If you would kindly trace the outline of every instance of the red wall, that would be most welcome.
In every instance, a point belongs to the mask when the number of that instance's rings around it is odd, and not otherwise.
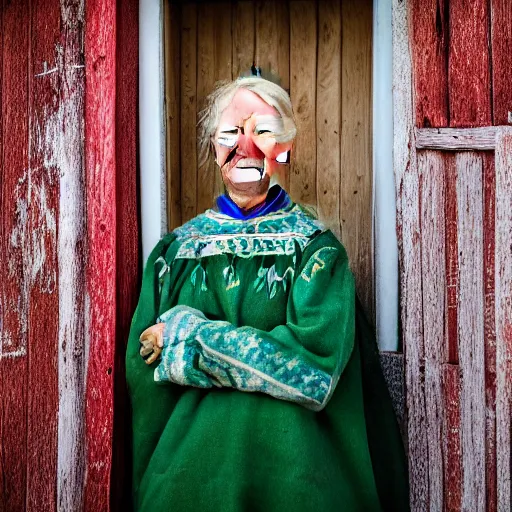
[[[0,510],[60,510],[83,509],[108,510],[110,501],[121,510],[128,485],[126,398],[123,369],[124,349],[131,317],[137,298],[140,272],[138,224],[136,131],[138,55],[138,2],[131,0],[116,4],[105,0],[69,1],[15,0],[0,4],[0,262]]]

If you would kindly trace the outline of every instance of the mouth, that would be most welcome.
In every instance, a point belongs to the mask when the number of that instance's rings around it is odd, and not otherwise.
[[[230,180],[234,183],[242,183],[255,182],[263,180],[265,173],[265,167],[247,166],[236,166],[231,169],[230,174]]]

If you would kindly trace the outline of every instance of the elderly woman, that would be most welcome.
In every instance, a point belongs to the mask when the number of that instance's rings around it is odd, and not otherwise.
[[[227,191],[212,208],[164,237],[156,246],[147,262],[139,304],[134,316],[127,354],[127,375],[133,411],[134,506],[140,511],[368,511],[405,509],[407,499],[403,469],[395,430],[390,440],[385,433],[394,429],[394,418],[378,394],[366,399],[361,353],[365,344],[357,341],[354,283],[345,251],[334,235],[300,205],[294,204],[281,187],[270,187],[270,179],[291,147],[296,131],[290,99],[284,89],[260,77],[249,77],[221,86],[210,96],[200,121],[204,159],[213,151]],[[382,433],[381,449],[372,447],[372,432]],[[378,416],[390,427],[386,431],[372,423]],[[381,409],[372,416],[365,404],[372,402]],[[367,378],[371,379],[380,372],[377,363]]]

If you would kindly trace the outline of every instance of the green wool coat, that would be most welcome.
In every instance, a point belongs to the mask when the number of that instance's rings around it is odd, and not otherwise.
[[[154,511],[370,511],[407,509],[407,487],[402,445],[380,370],[374,338],[356,306],[354,282],[345,251],[334,235],[298,205],[291,205],[280,211],[248,220],[238,220],[210,210],[164,237],[155,247],[146,265],[139,303],[132,324],[125,365],[133,413],[133,498],[135,511]],[[147,366],[139,353],[139,335],[156,322],[165,322],[163,357]]]

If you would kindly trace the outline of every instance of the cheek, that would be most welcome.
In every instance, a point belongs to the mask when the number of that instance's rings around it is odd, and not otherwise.
[[[277,157],[279,155],[290,150],[292,146],[292,142],[281,143],[277,143],[273,137],[261,137],[261,136],[254,141],[256,145],[265,156],[266,160],[275,160]]]
[[[233,149],[219,144],[214,144],[215,149],[216,161],[219,166],[221,166],[225,161],[232,150]]]

